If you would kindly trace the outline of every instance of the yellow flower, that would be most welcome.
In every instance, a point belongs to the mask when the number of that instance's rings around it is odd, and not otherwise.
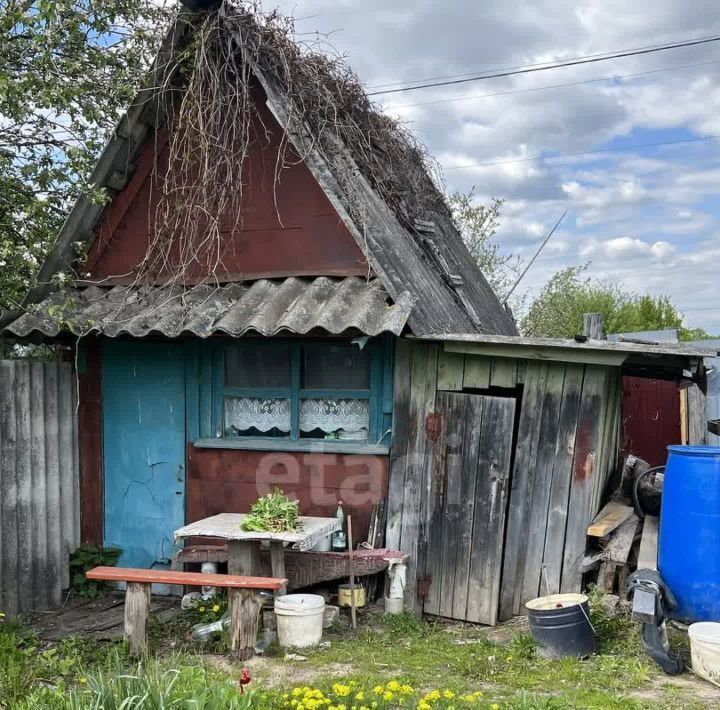
[[[405,684],[400,687],[400,692],[405,695],[409,695],[413,694],[414,690],[409,684]]]
[[[476,696],[472,695],[463,695],[461,699],[465,702],[469,704],[473,704],[477,702],[477,700]]]
[[[7,615],[3,612],[0,612],[0,618],[5,618],[6,616]]]
[[[418,704],[418,710],[432,710],[432,707],[429,703],[424,700],[420,700]]]
[[[339,696],[344,697],[348,696],[350,692],[350,688],[348,685],[338,684],[334,684],[332,687],[334,693]]]
[[[441,696],[440,692],[436,689],[437,690],[433,690],[426,694],[425,699],[431,701],[439,700]]]
[[[80,679],[79,677],[79,681],[82,685],[83,684],[87,683],[87,679],[85,677],[81,677]]]
[[[512,656],[510,655],[505,658],[506,662],[508,662],[512,661]]]
[[[393,693],[389,691],[385,691],[382,695],[382,696],[385,701],[389,701],[393,699],[394,695]]]
[[[301,688],[297,687],[292,690],[292,695],[294,696],[298,696],[302,694],[303,692],[303,690]]]
[[[383,686],[378,685],[373,688],[373,692],[378,695],[379,695],[383,694],[384,690]]]
[[[447,689],[443,691],[443,695],[445,698],[450,700],[454,698],[456,694],[452,691],[448,689]]]
[[[205,611],[205,607],[204,606],[200,606],[199,609],[200,612],[204,612]]]
[[[212,611],[217,613],[218,612],[220,611],[220,606],[217,604],[216,604],[212,606]]]
[[[364,699],[364,695],[363,691],[359,691],[355,696],[355,700],[360,701],[361,701]]]
[[[494,703],[490,705],[491,709],[492,710],[500,710],[500,706],[498,704]]]
[[[386,686],[387,690],[394,692],[398,692],[401,688],[401,687],[400,683],[396,680],[392,680],[388,682]]]

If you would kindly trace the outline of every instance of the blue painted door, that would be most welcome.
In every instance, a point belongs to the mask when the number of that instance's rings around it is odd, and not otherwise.
[[[123,548],[120,566],[146,568],[168,566],[172,551],[172,532],[184,524],[185,496],[185,370],[183,347],[178,344],[106,341],[103,348],[102,370],[105,525],[104,529],[105,545]]]

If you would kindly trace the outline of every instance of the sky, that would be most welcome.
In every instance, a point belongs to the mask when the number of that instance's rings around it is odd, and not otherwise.
[[[521,285],[532,297],[558,268],[589,263],[588,276],[611,280],[634,292],[669,296],[685,316],[685,325],[720,334],[720,305],[715,301],[720,260],[720,44],[714,43],[504,78],[375,96],[385,111],[403,120],[439,162],[447,191],[473,191],[481,204],[495,197],[505,200],[498,239],[503,251],[529,259],[565,209],[569,213]],[[280,0],[279,10],[294,16],[297,39],[342,53],[370,91],[441,77],[455,76],[720,35],[720,10],[714,0],[607,0],[587,2],[556,0]]]

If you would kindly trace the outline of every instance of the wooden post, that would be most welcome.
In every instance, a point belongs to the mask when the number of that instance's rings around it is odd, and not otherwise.
[[[271,573],[274,578],[284,579],[286,576],[285,572],[284,551],[283,543],[279,541],[270,541],[270,548]],[[277,590],[275,596],[280,596],[286,594],[286,587],[284,586]]]
[[[263,601],[255,589],[229,588],[228,592],[230,615],[230,632],[231,652],[236,660],[241,661],[247,660],[254,655],[258,629],[259,616]]]
[[[124,612],[125,636],[129,644],[131,656],[139,656],[146,652],[147,648],[146,626],[150,608],[151,590],[151,584],[147,583],[128,582],[126,589],[125,607]]]
[[[351,601],[351,614],[352,626],[354,630],[357,629],[356,596],[355,575],[354,567],[353,548],[352,523],[352,516],[348,514],[347,521],[347,538],[349,561],[349,575],[351,591],[350,599]]]
[[[232,575],[249,576],[254,576],[258,574],[259,568],[259,543],[245,540],[230,540],[228,543],[228,573]]]
[[[604,338],[604,330],[603,317],[602,313],[585,313],[583,316],[583,334],[589,338],[599,340]]]
[[[695,445],[704,445],[707,440],[707,425],[706,402],[706,395],[697,384],[693,384],[687,391],[687,413],[688,423],[687,427],[688,435],[688,444]]]

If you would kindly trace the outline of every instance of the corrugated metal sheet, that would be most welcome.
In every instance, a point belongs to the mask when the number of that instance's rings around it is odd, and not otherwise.
[[[179,287],[141,287],[117,286],[109,288],[91,287],[58,292],[49,297],[32,313],[25,314],[6,328],[5,334],[25,337],[36,332],[52,338],[62,331],[70,331],[78,335],[93,331],[112,337],[124,334],[141,337],[154,333],[173,338],[183,334],[192,334],[203,338],[215,334],[238,336],[251,332],[269,336],[284,332],[304,334],[319,328],[335,335],[352,329],[373,336],[383,332],[401,333],[412,310],[413,300],[406,292],[392,303],[377,278],[369,281],[358,277],[338,278],[321,277],[309,278],[290,277],[280,280],[264,279],[218,287],[205,284],[186,289]]]
[[[0,610],[10,615],[60,605],[63,589],[69,586],[68,554],[79,545],[79,488],[75,391],[71,365],[67,363],[20,360],[0,360]]]

